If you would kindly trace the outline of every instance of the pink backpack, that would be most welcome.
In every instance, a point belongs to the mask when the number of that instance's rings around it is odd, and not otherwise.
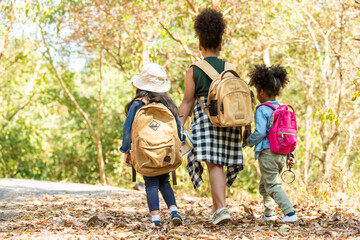
[[[270,103],[264,103],[257,106],[257,108],[263,105],[270,107],[274,110],[271,115],[270,122],[270,128],[269,133],[267,137],[270,143],[270,150],[275,153],[280,154],[288,154],[294,151],[296,147],[297,141],[297,126],[294,108],[290,105],[280,105],[277,109]],[[289,111],[288,108],[292,108]]]

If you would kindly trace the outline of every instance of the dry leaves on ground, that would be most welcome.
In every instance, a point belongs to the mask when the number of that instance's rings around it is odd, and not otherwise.
[[[8,213],[9,218],[0,220],[0,238],[5,239],[280,239],[351,239],[360,238],[359,211],[335,205],[317,205],[305,203],[295,205],[297,214],[301,220],[294,224],[285,224],[278,221],[272,223],[259,220],[263,209],[261,202],[253,201],[242,202],[233,198],[227,199],[227,205],[232,217],[232,222],[222,226],[215,226],[207,221],[211,204],[211,198],[201,198],[177,194],[178,207],[185,220],[185,225],[177,227],[171,226],[169,215],[165,205],[161,199],[161,212],[163,227],[159,229],[150,228],[150,218],[146,203],[146,198],[144,194],[132,194],[109,197],[73,197],[50,195],[45,195],[40,198],[23,202],[3,204],[0,208],[5,217]],[[278,218],[282,218],[278,209]]]

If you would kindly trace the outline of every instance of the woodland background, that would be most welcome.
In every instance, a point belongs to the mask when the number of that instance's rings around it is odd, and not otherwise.
[[[114,185],[127,188],[131,187],[131,169],[123,165],[122,154],[117,150],[121,144],[123,123],[125,119],[124,106],[134,95],[134,90],[129,82],[132,76],[139,73],[141,66],[148,62],[157,62],[165,67],[172,85],[170,94],[179,107],[183,95],[185,74],[189,64],[201,57],[193,28],[193,20],[202,8],[211,7],[222,11],[227,22],[222,51],[220,57],[235,64],[238,73],[248,82],[248,72],[254,64],[280,64],[286,67],[289,74],[290,83],[279,98],[280,102],[290,104],[296,109],[299,134],[295,168],[296,181],[287,187],[295,192],[294,198],[301,199],[305,197],[326,202],[333,198],[342,202],[343,197],[359,199],[360,145],[360,2],[356,0],[283,0],[258,0],[250,1],[236,0],[212,1],[192,0],[180,1],[170,0],[158,1],[96,0],[88,1],[66,0],[4,0],[0,5],[0,178],[26,178],[42,180]],[[251,194],[257,194],[259,171],[253,156],[253,149],[245,148],[245,168],[227,194],[234,196],[244,190]],[[193,187],[186,171],[185,162],[177,171],[178,181],[177,192],[188,191]],[[192,190],[195,195],[208,196],[210,187],[207,180],[198,193]]]

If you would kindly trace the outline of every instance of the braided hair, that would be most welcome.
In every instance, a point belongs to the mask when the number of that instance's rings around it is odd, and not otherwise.
[[[279,65],[276,65],[268,67],[263,64],[261,65],[255,65],[249,74],[251,79],[249,83],[250,86],[254,86],[257,90],[261,89],[269,96],[278,96],[280,93],[280,89],[285,87],[289,81],[287,77],[287,73],[285,68]]]
[[[215,49],[220,46],[222,40],[222,36],[224,33],[226,26],[222,13],[217,11],[213,9],[203,9],[200,13],[196,18],[194,23],[194,27],[196,35],[199,39],[200,44],[203,48],[208,49]]]

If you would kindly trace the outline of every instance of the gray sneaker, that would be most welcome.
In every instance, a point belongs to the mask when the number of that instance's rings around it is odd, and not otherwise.
[[[171,214],[171,219],[173,226],[179,226],[183,224],[184,222],[184,221],[178,211],[173,211]]]
[[[212,223],[215,225],[225,224],[226,223],[230,221],[231,220],[230,215],[227,209],[224,209],[222,210],[218,213],[216,213],[214,214]]]
[[[216,211],[215,212],[211,212],[209,217],[209,221],[211,221],[211,223],[214,219],[214,218]]]

